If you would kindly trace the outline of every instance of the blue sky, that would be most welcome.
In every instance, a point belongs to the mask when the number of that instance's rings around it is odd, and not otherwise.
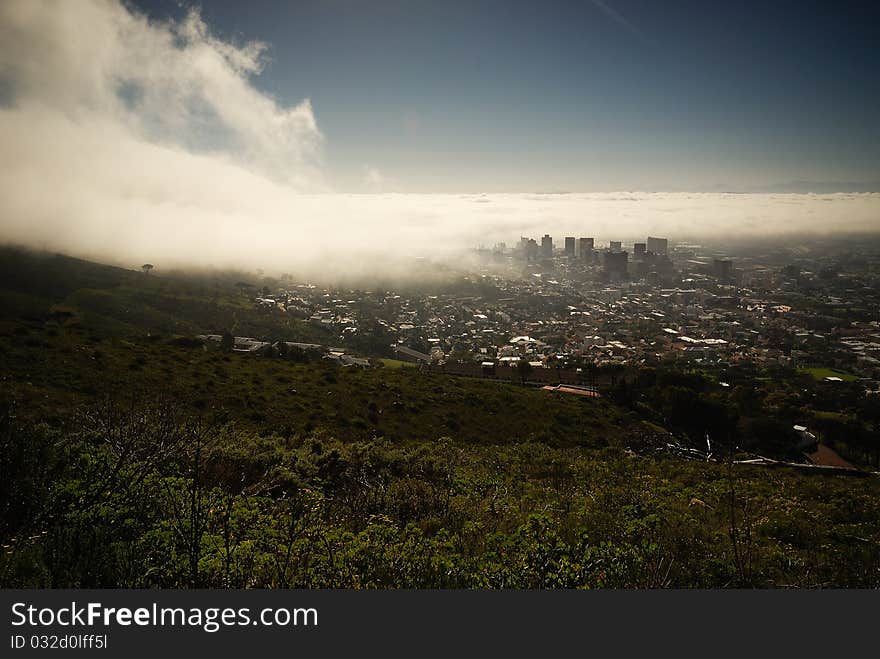
[[[616,0],[569,2],[463,1],[459,2],[323,0],[298,2],[206,2],[201,5],[203,20],[222,38],[267,41],[271,63],[254,83],[287,104],[309,97],[326,140],[324,158],[332,177],[341,187],[356,189],[368,166],[407,191],[495,191],[562,190],[751,188],[794,180],[866,181],[880,178],[880,75],[880,12],[861,2],[711,2]],[[137,2],[151,17],[180,16],[180,3],[164,1]]]
[[[791,181],[880,181],[880,75],[880,12],[878,3],[812,2],[734,2],[634,0],[564,2],[381,0],[307,0],[296,2],[248,2],[203,0],[200,13],[211,30],[225,40],[267,42],[271,62],[253,84],[288,106],[309,97],[324,140],[321,158],[336,189],[357,191],[374,179],[388,189],[424,192],[464,191],[655,190],[754,189]],[[134,4],[153,18],[180,17],[189,5],[169,0],[140,0]]]

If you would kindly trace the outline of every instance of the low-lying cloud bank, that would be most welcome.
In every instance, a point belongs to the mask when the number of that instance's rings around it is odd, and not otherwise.
[[[179,23],[155,23],[112,0],[64,2],[5,0],[0,11],[0,240],[118,262],[257,268],[277,271],[368,273],[393,270],[400,257],[418,254],[446,254],[479,244],[516,241],[520,235],[588,235],[603,240],[661,234],[676,239],[835,232],[872,232],[880,229],[880,194],[784,195],[648,193],[435,195],[429,194],[341,194],[328,189],[321,165],[322,136],[309,100],[285,108],[251,84],[262,68],[265,47],[260,43],[233,44],[214,37],[195,11]]]

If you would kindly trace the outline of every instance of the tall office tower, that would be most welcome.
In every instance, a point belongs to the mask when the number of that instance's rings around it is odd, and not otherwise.
[[[572,259],[575,257],[575,237],[565,237],[564,242],[564,249],[566,257]]]
[[[714,259],[713,266],[714,276],[719,283],[730,283],[732,276],[732,262],[727,259]]]
[[[659,256],[663,256],[667,255],[668,249],[668,243],[667,239],[663,238],[647,237],[647,250]]]
[[[610,276],[625,279],[627,274],[628,260],[628,253],[624,251],[609,251],[604,253],[603,266],[604,271]]]
[[[539,253],[539,247],[537,243],[534,239],[528,238],[526,245],[525,255],[526,253],[526,261],[531,261],[529,262],[537,261]]]
[[[579,239],[578,250],[578,255],[581,261],[593,262],[594,239],[583,237]]]
[[[622,242],[620,241],[610,241],[609,244],[609,249],[613,252],[620,252],[622,248]]]
[[[634,260],[644,260],[646,252],[646,243],[634,243]]]
[[[541,257],[545,259],[550,259],[553,255],[553,242],[552,238],[549,234],[545,234],[542,238],[541,245]]]

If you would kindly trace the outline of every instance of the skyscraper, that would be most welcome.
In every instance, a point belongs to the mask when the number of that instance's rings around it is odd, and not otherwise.
[[[617,252],[621,251],[622,247],[622,242],[620,241],[610,241],[609,244],[609,249],[613,252]]]
[[[730,283],[732,276],[732,262],[727,259],[720,259],[716,258],[713,262],[713,272],[716,279],[719,283]]]
[[[581,237],[578,242],[578,255],[581,261],[591,262],[593,261],[594,239],[591,237]]]
[[[647,250],[659,256],[663,256],[667,255],[668,247],[668,242],[666,238],[647,237]]]
[[[646,243],[634,243],[633,247],[634,249],[634,260],[643,260],[645,256],[646,250]]]
[[[567,236],[564,240],[564,248],[566,258],[573,259],[575,256],[575,238]]]
[[[539,248],[537,243],[534,239],[530,238],[526,241],[525,252],[526,261],[537,261],[539,252]]]
[[[621,279],[625,279],[627,275],[628,261],[628,253],[624,251],[609,251],[604,253],[603,268],[606,274],[613,278]]]
[[[549,234],[545,234],[542,238],[541,245],[541,257],[545,259],[550,259],[553,255],[553,242],[552,238]]]

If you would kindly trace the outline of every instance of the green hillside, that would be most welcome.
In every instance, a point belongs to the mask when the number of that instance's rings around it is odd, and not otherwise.
[[[394,364],[363,370],[314,361],[224,352],[192,340],[194,333],[228,331],[272,338],[325,339],[314,326],[252,310],[237,285],[242,276],[164,276],[102,266],[67,258],[6,250],[0,266],[0,472],[0,587],[420,587],[565,588],[626,587],[877,587],[880,583],[880,480],[678,459],[661,450],[670,437],[660,423],[643,421],[636,404],[620,406],[632,390],[599,399],[569,396],[512,384],[436,375]]]
[[[172,339],[103,338],[85,327],[57,328],[22,323],[0,335],[0,364],[9,378],[8,391],[18,402],[21,416],[43,419],[62,426],[77,407],[109,397],[168,398],[189,412],[214,422],[231,421],[255,431],[285,436],[304,435],[320,429],[350,440],[379,436],[399,441],[418,441],[452,435],[473,443],[508,443],[532,438],[558,446],[582,445],[601,446],[622,439],[636,421],[606,401],[554,395],[544,391],[465,378],[420,373],[417,369],[384,367],[369,369],[342,368],[326,361],[299,363],[279,358],[222,352]]]
[[[164,275],[101,265],[61,255],[37,253],[7,247],[0,249],[0,320],[45,322],[54,318],[53,308],[60,308],[71,315],[65,324],[80,325],[93,334],[101,336],[144,336],[148,334],[184,335],[202,332],[211,333],[231,331],[244,336],[265,336],[280,340],[313,342],[328,341],[334,338],[320,328],[301,320],[273,315],[254,309],[248,293],[273,280],[245,273],[204,273],[197,275]]]

